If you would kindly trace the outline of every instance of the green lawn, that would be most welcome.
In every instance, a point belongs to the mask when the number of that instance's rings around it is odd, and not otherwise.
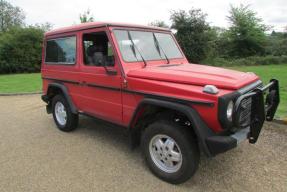
[[[33,73],[31,74],[22,74],[4,75],[0,75],[0,94],[3,93],[12,93],[33,92],[37,92],[41,91],[41,85],[42,87],[41,80],[41,74],[39,73]]]
[[[280,84],[280,88],[281,100],[279,108],[276,114],[277,117],[283,118],[287,118],[287,64],[283,65],[277,65],[255,66],[246,66],[232,67],[232,69],[243,71],[250,71],[255,73],[260,76],[264,83],[268,83],[271,78],[275,78],[279,80]],[[36,92],[41,91],[41,76],[38,72],[33,74],[28,74],[6,75],[0,75],[0,93],[7,93],[28,92]]]
[[[283,64],[285,65],[274,65],[254,66],[245,66],[233,67],[232,69],[248,72],[248,71],[256,73],[262,79],[265,84],[268,83],[271,78],[274,78],[279,80],[280,90],[280,103],[279,108],[277,111],[276,116],[282,118],[286,118],[287,116],[287,64]]]

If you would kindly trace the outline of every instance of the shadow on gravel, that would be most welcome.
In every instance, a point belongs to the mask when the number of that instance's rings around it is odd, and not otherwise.
[[[139,163],[139,166],[143,166],[144,169],[148,171],[148,169],[144,162],[141,154],[140,147],[132,150],[129,145],[129,139],[127,130],[124,128],[112,125],[100,120],[84,116],[80,116],[79,127],[75,132],[75,134],[80,134],[84,137],[96,139],[101,141],[106,147],[110,147],[114,148],[118,151],[128,155],[130,158],[137,159]],[[213,182],[209,182],[212,181],[217,180],[225,176],[230,170],[236,162],[236,158],[229,159],[225,159],[224,156],[232,156],[234,157],[239,154],[233,151],[229,151],[224,154],[219,155],[214,158],[209,158],[201,153],[201,158],[199,167],[197,173],[190,180],[183,184],[179,185],[184,188],[189,188],[192,186],[199,185],[197,186],[203,185],[200,183],[204,183],[207,185],[212,185]],[[150,172],[151,178],[153,174]],[[154,179],[158,179],[155,176]]]
[[[75,131],[77,134],[82,134],[86,137],[92,137],[96,139],[99,139],[106,144],[110,145],[117,148],[119,150],[127,151],[125,150],[129,149],[128,131],[123,128],[118,126],[112,125],[101,120],[89,117],[84,116],[80,116],[79,121],[79,127],[80,128]]]

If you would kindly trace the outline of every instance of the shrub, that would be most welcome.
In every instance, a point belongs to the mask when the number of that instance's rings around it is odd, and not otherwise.
[[[26,28],[14,28],[4,33],[0,37],[0,74],[6,73],[10,73],[37,72],[40,70],[41,60],[41,55],[43,35],[44,31],[42,29],[35,27],[28,27]]]
[[[237,59],[231,59],[219,58],[208,59],[203,62],[203,64],[211,65],[216,66],[240,66],[244,65],[248,66],[253,65],[261,65],[280,64],[287,64],[287,55],[281,56],[275,56],[270,55],[266,56],[255,56]]]

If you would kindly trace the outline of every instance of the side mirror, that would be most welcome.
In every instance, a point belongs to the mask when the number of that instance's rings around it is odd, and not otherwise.
[[[114,66],[114,57],[107,57],[105,61],[104,61],[102,66],[104,67],[107,74],[110,75],[117,75],[117,70],[113,68],[109,68],[108,66],[112,66],[110,65]]]

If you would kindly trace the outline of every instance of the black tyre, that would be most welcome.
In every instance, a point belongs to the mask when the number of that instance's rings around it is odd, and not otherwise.
[[[144,131],[142,135],[141,143],[143,154],[148,166],[154,175],[158,177],[163,180],[173,184],[179,184],[184,182],[194,175],[198,167],[199,161],[199,151],[197,143],[192,135],[186,128],[179,125],[173,122],[168,121],[164,120],[160,120],[149,125]]]
[[[78,125],[78,114],[73,114],[68,103],[67,102],[64,96],[60,95],[55,95],[57,96],[53,97],[52,103],[53,115],[54,120],[57,126],[61,131],[68,132],[73,131]]]

